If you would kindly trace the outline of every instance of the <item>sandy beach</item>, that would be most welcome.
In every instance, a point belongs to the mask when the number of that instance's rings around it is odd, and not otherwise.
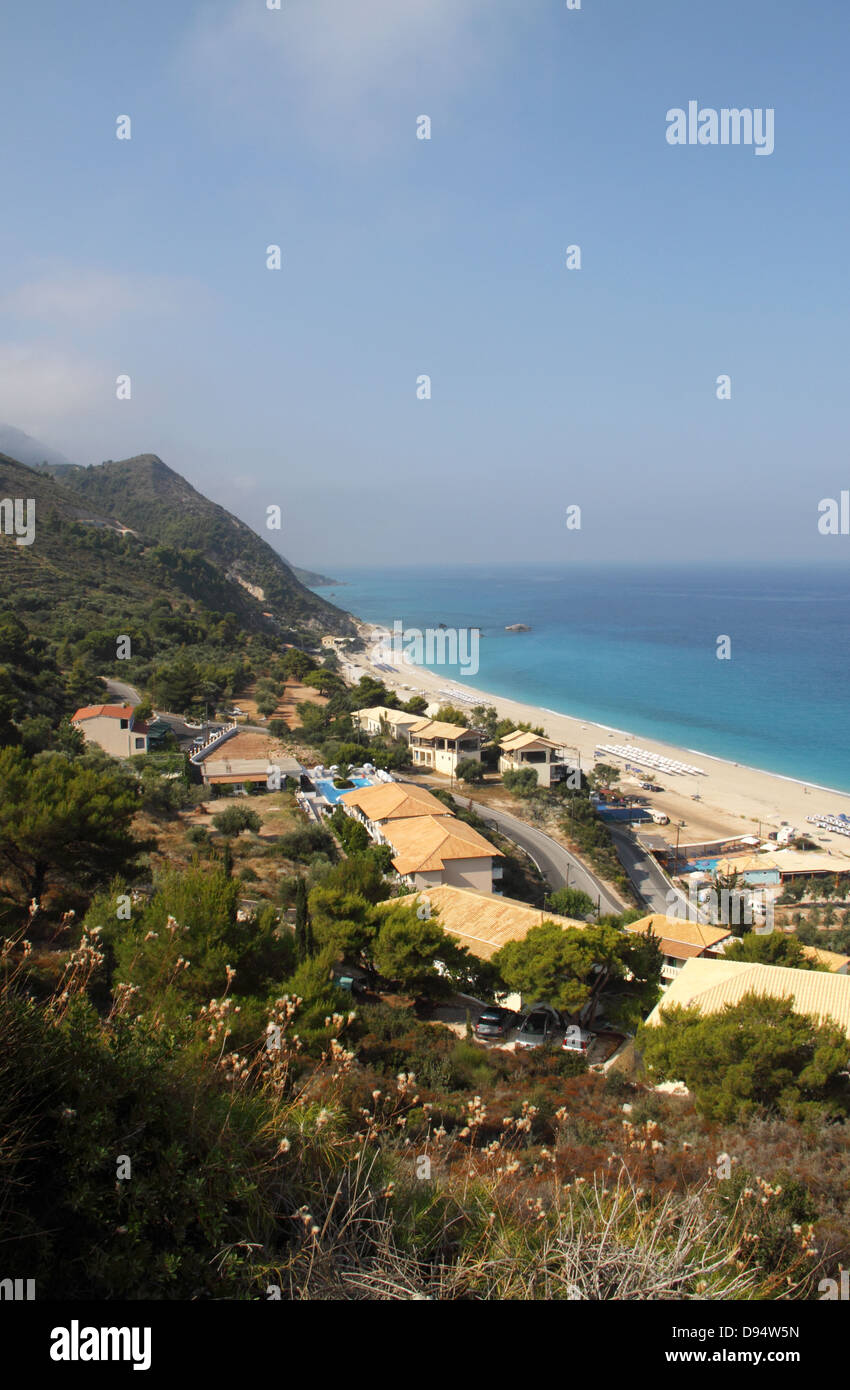
[[[629,728],[617,729],[500,696],[434,672],[401,662],[390,668],[376,666],[365,654],[346,662],[353,670],[367,671],[406,700],[416,693],[441,704],[456,703],[446,691],[456,690],[475,697],[475,702],[494,706],[501,716],[543,727],[547,736],[579,755],[581,768],[588,772],[597,760],[621,767],[622,785],[627,790],[638,787],[638,777],[624,771],[624,759],[606,755],[594,756],[595,748],[604,743],[629,743],[704,770],[704,776],[647,772],[646,778],[664,787],[662,794],[641,792],[650,807],[667,813],[671,825],[652,827],[653,831],[674,841],[678,822],[685,821],[680,833],[682,845],[740,835],[760,835],[765,838],[785,821],[800,832],[805,831],[825,851],[845,862],[835,868],[850,869],[850,839],[806,823],[809,814],[850,814],[850,794],[818,787],[641,736]],[[362,636],[367,639],[374,625],[359,623]]]

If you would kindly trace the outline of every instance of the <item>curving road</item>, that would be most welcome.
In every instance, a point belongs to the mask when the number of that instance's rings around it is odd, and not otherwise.
[[[672,887],[676,900],[672,904],[668,895],[671,891],[671,885],[657,863],[637,842],[629,830],[609,826],[618,855],[625,871],[640,897],[653,913],[676,915],[686,918],[693,916],[693,910],[689,908],[688,897]],[[699,921],[707,920],[704,913],[699,912]]]
[[[587,893],[595,903],[599,903],[601,912],[621,913],[624,909],[624,903],[574,855],[550,836],[507,812],[476,802],[473,797],[455,795],[456,802],[465,807],[471,799],[478,814],[529,854],[553,890],[569,885]]]

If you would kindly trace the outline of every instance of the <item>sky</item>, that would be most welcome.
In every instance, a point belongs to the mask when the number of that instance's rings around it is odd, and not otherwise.
[[[7,1],[0,24],[3,216],[0,220],[0,418],[85,464],[151,452],[260,531],[294,562],[329,571],[348,565],[503,562],[847,561],[850,537],[820,535],[818,504],[850,487],[847,94],[848,0],[713,0],[582,0],[578,11],[561,0],[279,0],[133,0]],[[757,108],[774,111],[774,152],[760,156],[752,145],[670,145],[667,112],[696,100],[700,109]],[[281,531],[263,530],[269,505],[282,507]],[[581,268],[567,269],[567,247],[580,246]],[[267,247],[280,246],[280,269],[267,268]],[[127,375],[132,398],[117,399],[117,378]],[[117,139],[119,117],[130,117],[130,139]]]

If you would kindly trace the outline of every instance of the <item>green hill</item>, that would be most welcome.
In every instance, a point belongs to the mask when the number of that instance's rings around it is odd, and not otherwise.
[[[341,611],[309,591],[272,547],[243,522],[207,498],[153,454],[86,468],[78,466],[47,467],[64,489],[90,505],[96,514],[131,528],[144,539],[173,549],[197,551],[227,579],[251,596],[282,625],[344,634],[355,630]]]
[[[0,716],[20,721],[33,713],[57,716],[98,691],[100,676],[116,676],[146,689],[165,690],[176,661],[196,702],[212,702],[243,686],[254,671],[265,670],[286,641],[310,646],[321,632],[347,633],[355,630],[346,615],[304,587],[267,543],[152,456],[99,468],[32,469],[0,453],[0,499],[33,499],[36,505],[34,543],[18,545],[14,534],[0,533],[0,627],[4,613],[13,626],[0,630]],[[44,695],[17,680],[24,633],[30,637],[30,666],[54,673],[48,681],[55,708],[47,708]],[[131,658],[119,659],[116,640],[131,637]]]

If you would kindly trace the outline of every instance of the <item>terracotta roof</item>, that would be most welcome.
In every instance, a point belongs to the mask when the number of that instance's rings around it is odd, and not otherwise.
[[[339,797],[339,801],[361,810],[371,822],[380,822],[404,818],[430,816],[451,816],[452,812],[441,801],[425,788],[412,784],[386,783],[347,791]]]
[[[685,919],[657,914],[651,914],[627,925],[626,930],[633,933],[645,933],[649,928],[654,936],[671,945],[675,944],[698,947],[700,951],[713,947],[733,934],[728,926],[715,926],[705,925]],[[676,951],[670,950],[667,954],[675,955]]]
[[[646,1019],[647,1025],[656,1026],[662,1022],[661,1011],[675,1005],[698,1008],[702,1014],[718,1013],[728,1005],[735,1006],[748,992],[769,997],[792,997],[794,1012],[812,1015],[819,1021],[835,1021],[850,1038],[850,976],[840,974],[734,961],[701,958],[688,960],[661,1000]]]
[[[473,734],[474,731],[469,728],[426,718],[418,720],[411,728],[409,732],[417,737],[432,738],[440,738],[455,740]]]
[[[441,870],[446,860],[493,857],[503,857],[501,853],[472,827],[452,816],[424,816],[393,821],[385,832],[395,853],[392,863],[400,874]]]
[[[422,716],[405,711],[379,706],[354,711],[354,717],[370,717],[376,721],[384,721],[391,725],[405,724],[410,725],[421,722]]]
[[[804,955],[822,965],[827,966],[830,971],[839,972],[850,964],[849,956],[813,946],[803,945],[803,951]]]
[[[558,748],[562,746],[544,736],[539,735],[526,731],[517,730],[510,734],[500,741],[499,747],[506,752],[514,751],[534,746],[540,746],[552,748]]]
[[[267,772],[255,773],[240,773],[208,775],[205,783],[211,785],[228,784],[239,784],[247,782],[267,783]]]
[[[421,891],[414,900],[428,905],[442,927],[453,935],[476,956],[487,960],[508,941],[523,939],[529,930],[545,921],[551,921],[565,928],[574,927],[584,928],[586,923],[563,917],[509,898],[475,890],[443,884]],[[390,899],[388,906],[398,901]]]
[[[725,875],[761,871],[772,871],[779,867],[778,861],[770,854],[750,854],[719,859],[716,865],[716,872]]]
[[[678,960],[685,960],[702,956],[706,952],[707,948],[701,946],[683,943],[662,937],[656,937],[660,949],[663,955]]]
[[[132,705],[112,705],[103,704],[82,707],[72,716],[71,721],[73,723],[92,718],[103,717],[121,719],[128,719],[132,717],[134,710]]]

